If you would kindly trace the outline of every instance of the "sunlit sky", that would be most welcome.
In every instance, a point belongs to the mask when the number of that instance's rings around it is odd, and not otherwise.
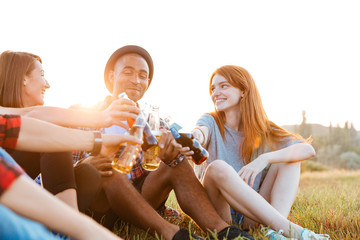
[[[242,66],[250,72],[257,83],[265,109],[270,119],[280,125],[301,123],[303,110],[307,111],[307,121],[327,126],[331,123],[343,126],[346,121],[353,122],[356,129],[360,129],[359,91],[360,71],[360,4],[356,1],[307,0],[243,1],[239,0],[229,1],[194,0],[170,1],[66,1],[23,1],[9,0],[0,2],[0,50],[26,51],[39,55],[42,59],[46,77],[52,87],[45,94],[45,104],[51,106],[68,107],[76,103],[91,104],[102,100],[108,93],[103,82],[103,71],[108,58],[115,50],[124,45],[135,44],[144,47],[153,57],[155,69],[153,81],[142,102],[158,104],[162,115],[169,115],[186,129],[191,129],[201,114],[214,110],[208,92],[209,78],[214,70],[222,65],[231,64]]]

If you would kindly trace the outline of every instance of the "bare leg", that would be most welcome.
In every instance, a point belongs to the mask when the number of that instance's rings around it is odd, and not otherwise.
[[[259,222],[276,230],[283,229],[286,236],[290,236],[291,233],[299,237],[303,228],[289,221],[273,207],[260,195],[249,186],[239,177],[234,169],[223,161],[215,161],[209,165],[205,174],[204,181],[205,188],[207,189],[209,194],[217,191],[212,188],[217,189],[225,200],[235,209],[249,218],[257,222]],[[222,198],[215,196],[218,201]],[[214,199],[211,195],[210,199]]]
[[[299,184],[300,176],[300,162],[295,163],[284,163],[272,164],[268,173],[260,189],[260,194],[280,213],[287,218],[290,212],[292,206],[295,200]]]
[[[149,229],[149,233],[154,234],[156,232],[161,235],[166,239],[171,239],[179,229],[179,227],[164,220],[146,201],[130,182],[127,175],[113,171],[113,175],[110,177],[103,177],[102,187],[106,197],[102,196],[102,202],[107,201],[108,203],[114,211],[120,218],[145,230]],[[96,204],[93,204],[94,210],[96,210]],[[104,207],[105,203],[100,205]]]
[[[194,172],[188,161],[184,161],[173,168],[161,163],[159,169],[149,174],[144,183],[142,190],[142,194],[144,197],[153,207],[157,208],[167,197],[170,191],[174,189],[177,200],[182,210],[187,214],[205,231],[209,230],[218,232],[229,226],[218,214],[211,203],[205,190],[199,181],[196,177]]]
[[[230,206],[218,188],[215,187],[210,185],[211,184],[204,184],[204,186],[208,194],[210,200],[213,204],[216,210],[222,219],[229,223],[233,222],[232,221],[232,219],[230,211]]]
[[[259,194],[265,198],[276,210],[286,218],[287,218],[290,212],[292,206],[295,200],[298,188],[300,177],[300,162],[295,163],[282,163],[272,164],[268,172],[260,189]],[[247,227],[251,226],[255,227],[259,224],[251,219],[245,218],[244,221],[244,226]]]

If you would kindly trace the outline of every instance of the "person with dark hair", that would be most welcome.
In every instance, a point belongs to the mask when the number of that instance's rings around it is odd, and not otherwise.
[[[18,114],[34,117],[60,125],[70,127],[105,127],[114,124],[122,124],[121,120],[125,119],[129,117],[135,118],[139,111],[135,106],[131,106],[131,101],[122,100],[116,101],[108,108],[101,112],[89,111],[82,111],[49,107],[43,107],[44,101],[44,93],[50,86],[44,76],[44,71],[42,67],[42,61],[39,56],[25,52],[4,51],[0,56],[0,106],[8,108],[12,108],[10,112]],[[45,188],[53,194],[74,208],[83,211],[89,206],[92,200],[96,195],[99,189],[100,183],[100,176],[95,168],[88,164],[73,167],[72,152],[47,153],[15,151],[12,156],[25,170],[32,179],[42,173],[42,182]],[[126,108],[127,112],[122,111]]]
[[[314,156],[315,152],[309,141],[296,134],[291,134],[268,119],[262,104],[261,98],[254,80],[248,71],[242,67],[231,65],[225,65],[215,70],[210,79],[209,90],[215,108],[214,112],[202,115],[192,133],[208,151],[210,156],[208,160],[201,165],[195,165],[196,174],[203,184],[216,209],[225,221],[234,221],[246,227],[255,227],[261,224],[276,230],[266,229],[266,235],[271,239],[285,239],[282,233],[289,237],[295,237],[303,240],[312,239],[329,239],[327,235],[317,234],[313,232],[287,220],[291,207],[295,199],[300,177],[300,162]]]
[[[196,177],[192,168],[188,161],[183,161],[184,157],[179,150],[188,150],[175,142],[169,130],[162,129],[161,133],[159,157],[162,161],[158,169],[150,172],[141,167],[142,153],[136,160],[130,174],[122,174],[111,169],[111,161],[95,157],[86,158],[81,161],[90,163],[97,167],[102,174],[102,189],[101,194],[91,207],[98,220],[103,219],[105,213],[105,223],[113,215],[136,226],[148,231],[153,235],[157,234],[163,236],[165,240],[175,239],[190,239],[190,234],[194,240],[202,238],[163,219],[156,211],[162,208],[169,195],[170,191],[174,190],[178,202],[183,212],[190,216],[204,232],[215,231],[218,239],[234,239],[242,235],[250,239],[254,239],[247,233],[234,226],[230,226],[217,214],[200,182]],[[120,93],[125,93],[135,103],[141,99],[147,90],[153,79],[154,69],[152,58],[146,50],[138,46],[129,45],[120,48],[113,53],[106,64],[104,75],[106,88],[111,92],[112,96],[107,98],[106,102],[108,103],[117,98]],[[104,130],[106,132],[123,133],[128,130],[118,126],[113,126]],[[112,226],[111,221],[108,227]],[[210,239],[214,238],[211,234]]]

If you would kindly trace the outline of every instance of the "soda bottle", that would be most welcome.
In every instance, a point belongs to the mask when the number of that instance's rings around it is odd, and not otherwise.
[[[139,152],[139,149],[140,145],[138,144],[126,143],[125,144],[122,148],[121,146],[112,163],[112,168],[121,173],[129,173],[131,170],[137,156]],[[144,115],[141,111],[137,117],[133,125],[130,130],[130,135],[137,137],[138,139],[142,139],[143,137],[143,131],[146,124],[146,120]]]
[[[142,167],[149,171],[153,171],[155,170],[159,167],[161,160],[157,158],[160,152],[160,146],[159,148],[158,143],[160,140],[160,125],[159,108],[156,106],[151,106],[151,111],[150,109],[148,120],[148,124],[145,128],[144,131],[144,143],[142,146],[143,152]]]
[[[177,124],[175,126],[174,124],[170,126],[170,130],[176,141],[182,145],[191,148],[189,149],[195,153],[192,156],[192,160],[195,164],[199,165],[208,159],[209,155],[206,149],[204,149],[198,141],[194,137],[193,139],[188,136],[188,134],[179,133],[178,131]]]

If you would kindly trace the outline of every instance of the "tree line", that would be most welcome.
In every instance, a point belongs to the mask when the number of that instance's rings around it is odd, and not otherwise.
[[[312,137],[312,144],[316,151],[316,156],[313,160],[326,165],[330,167],[338,168],[351,169],[360,169],[360,144],[359,133],[354,127],[353,123],[346,121],[343,127],[338,124],[334,127],[331,122],[326,134],[315,133],[312,128],[313,126],[312,124],[308,124],[306,118],[306,111],[302,111],[302,120],[301,124],[295,126],[295,132],[299,134],[305,138]]]

